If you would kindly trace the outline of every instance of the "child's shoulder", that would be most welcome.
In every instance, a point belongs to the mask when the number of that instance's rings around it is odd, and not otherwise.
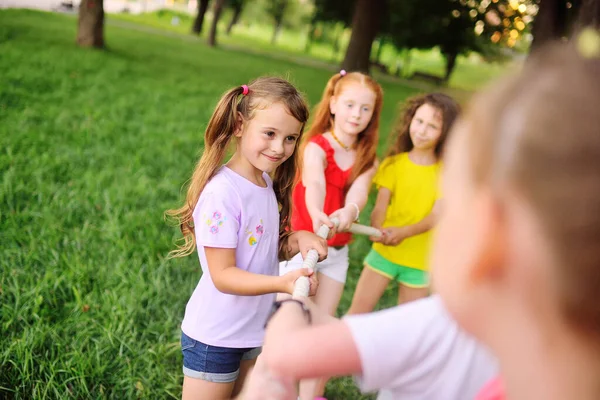
[[[240,190],[235,178],[234,173],[227,168],[228,167],[222,166],[215,174],[207,183],[202,192],[202,195],[216,194],[221,195],[232,195],[237,194]]]
[[[407,155],[408,153],[403,152],[394,155],[388,156],[382,161],[379,168],[382,169],[392,166],[396,166],[401,164],[402,163],[407,159]]]
[[[311,137],[308,141],[310,143],[316,144],[318,146],[324,149],[331,147],[327,138],[326,138],[324,133],[322,133]]]
[[[204,192],[208,190],[212,192],[232,193],[241,194],[251,192],[260,188],[226,166],[222,166],[210,180],[205,187]],[[266,182],[268,187],[272,187],[272,181],[269,175],[263,172],[263,177]]]

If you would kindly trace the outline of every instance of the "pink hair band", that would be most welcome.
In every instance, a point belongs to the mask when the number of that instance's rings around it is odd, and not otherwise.
[[[247,85],[245,85],[245,84],[241,86],[243,91],[242,92],[242,93],[244,96],[248,94],[249,93],[249,89]]]
[[[346,70],[342,69],[343,70],[339,70],[341,71],[339,72],[342,77],[346,75],[347,74]]]

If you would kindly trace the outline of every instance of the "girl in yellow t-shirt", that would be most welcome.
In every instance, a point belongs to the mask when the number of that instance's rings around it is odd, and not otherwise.
[[[441,168],[441,153],[450,128],[459,112],[459,105],[450,97],[439,92],[408,99],[404,112],[395,129],[396,140],[389,153],[380,166],[373,181],[378,188],[376,203],[371,215],[371,225],[382,230],[384,234],[381,238],[370,238],[375,242],[365,260],[363,269],[348,314],[372,312],[391,279],[399,283],[398,304],[428,296],[429,284],[427,258],[431,233],[439,206],[438,180]]]

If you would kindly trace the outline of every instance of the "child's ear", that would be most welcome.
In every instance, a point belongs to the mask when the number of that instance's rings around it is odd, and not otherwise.
[[[237,114],[236,127],[234,133],[235,136],[237,137],[241,137],[244,129],[244,120],[243,116],[239,111]]]
[[[332,115],[336,115],[335,114],[334,110],[336,105],[337,100],[335,96],[332,96],[330,99],[329,104],[330,112]]]

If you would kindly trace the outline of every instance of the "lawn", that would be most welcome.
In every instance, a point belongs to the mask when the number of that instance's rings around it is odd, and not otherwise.
[[[187,300],[199,278],[199,265],[195,255],[182,260],[165,260],[178,231],[163,221],[163,210],[177,206],[182,198],[181,188],[202,149],[202,133],[221,92],[261,74],[277,74],[290,78],[315,105],[331,71],[229,50],[208,48],[201,42],[108,25],[105,33],[109,51],[86,50],[75,47],[76,20],[69,16],[22,10],[0,10],[0,332],[0,398],[34,399],[53,398],[179,398],[182,377],[179,326]],[[382,119],[383,137],[391,129],[397,103],[415,91],[399,84],[384,83],[385,103]],[[358,239],[351,248],[352,266],[339,313],[347,311],[360,269],[360,260],[369,248],[365,239]],[[361,399],[350,378],[332,380],[327,389],[329,399]],[[396,297],[392,287],[381,303],[382,307],[393,305]]]

